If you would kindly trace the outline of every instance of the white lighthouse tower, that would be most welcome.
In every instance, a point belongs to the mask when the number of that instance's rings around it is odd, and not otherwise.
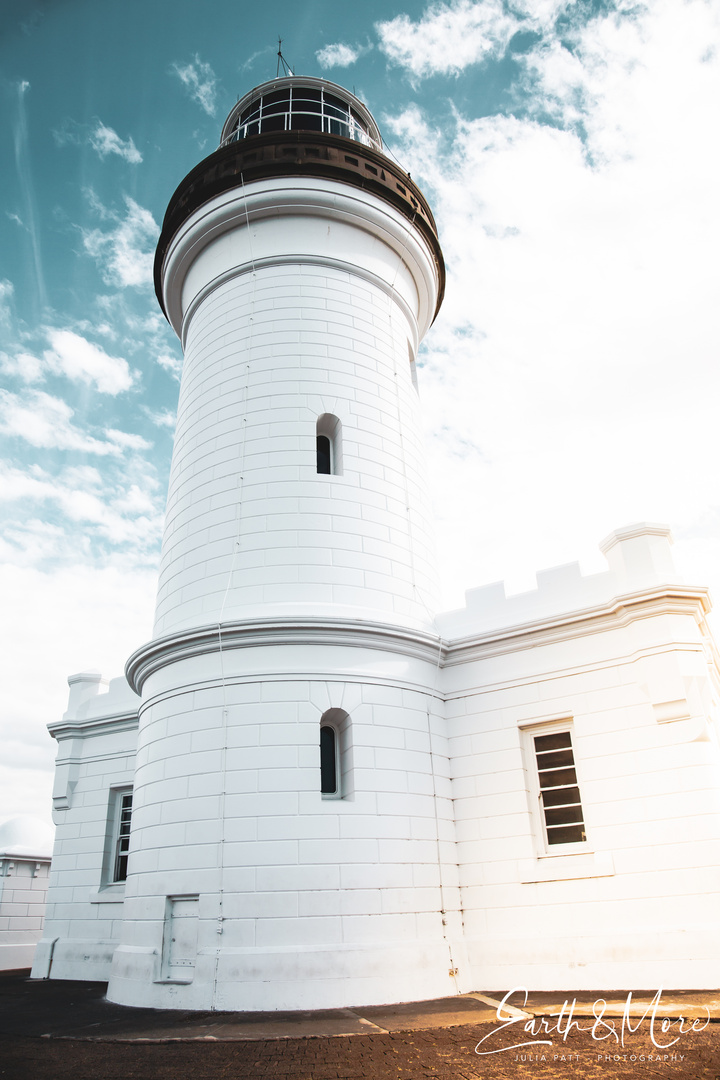
[[[442,645],[434,625],[434,568],[414,373],[416,351],[442,300],[444,268],[432,214],[417,186],[383,152],[375,121],[359,99],[325,80],[291,76],[262,84],[237,103],[224,125],[220,148],[187,175],[170,202],[157,252],[155,287],[185,352],[153,639],[130,658],[127,678],[142,697],[121,941],[113,956],[108,996],[116,1002],[180,1008],[267,1009],[315,1008],[439,996],[456,991],[461,941],[447,753],[436,695]]]

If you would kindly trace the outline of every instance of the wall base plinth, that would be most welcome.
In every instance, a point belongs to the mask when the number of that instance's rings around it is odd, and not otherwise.
[[[352,1007],[445,997],[458,993],[450,969],[446,943],[413,942],[401,945],[377,945],[369,947],[286,949],[233,949],[198,952],[194,971],[186,971],[181,978],[161,979],[160,956],[151,950],[120,946],[113,957],[113,971],[108,988],[108,999],[119,1004],[170,1009],[213,1009],[219,1011],[284,1011]]]
[[[699,929],[696,933],[660,928],[643,933],[637,931],[596,937],[528,939],[519,936],[510,941],[506,938],[476,939],[467,944],[476,984],[509,992],[515,987],[535,991],[621,991],[669,989],[717,989],[720,966],[720,934],[713,928]],[[519,1005],[514,997],[512,1004]]]

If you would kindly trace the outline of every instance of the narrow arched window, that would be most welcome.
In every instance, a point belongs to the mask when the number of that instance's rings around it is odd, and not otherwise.
[[[332,414],[325,413],[318,417],[316,428],[316,447],[317,473],[327,475],[342,475],[342,445],[341,432],[342,426],[338,417]]]
[[[331,459],[331,446],[329,438],[325,435],[318,435],[316,438],[317,464],[317,472],[320,474],[332,474]]]
[[[342,799],[352,794],[353,786],[352,756],[350,732],[350,716],[343,709],[331,708],[324,713],[320,719],[320,786],[322,799]]]
[[[334,795],[338,794],[337,734],[334,727],[327,725],[323,725],[320,730],[321,794]]]

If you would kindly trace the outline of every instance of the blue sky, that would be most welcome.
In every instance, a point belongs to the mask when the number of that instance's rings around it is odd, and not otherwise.
[[[239,95],[276,73],[277,35],[295,72],[329,78],[354,90],[373,111],[390,149],[419,182],[434,208],[449,269],[445,305],[423,348],[420,376],[447,608],[461,605],[464,589],[504,577],[510,591],[534,587],[533,570],[578,559],[588,572],[603,569],[596,545],[611,529],[639,520],[667,521],[675,532],[677,561],[688,580],[720,590],[718,399],[718,156],[716,115],[720,92],[720,3],[716,0],[655,0],[651,3],[546,0],[370,3],[238,4],[226,0],[100,3],[95,0],[4,0],[0,48],[2,189],[0,198],[0,493],[4,527],[0,541],[5,706],[0,717],[0,822],[21,812],[48,818],[54,745],[44,727],[65,709],[67,674],[91,668],[118,675],[128,654],[149,637],[181,357],[178,345],[158,309],[150,282],[153,250],[168,197],[186,173],[216,147],[222,122]]]

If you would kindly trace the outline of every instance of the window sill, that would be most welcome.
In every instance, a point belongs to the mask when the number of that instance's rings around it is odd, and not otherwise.
[[[104,887],[89,895],[89,903],[123,903],[125,892],[125,884],[112,884]]]
[[[557,854],[545,854],[534,860],[522,860],[519,865],[521,883],[533,883],[614,876],[614,863],[610,852],[597,853],[584,851],[580,852]]]

